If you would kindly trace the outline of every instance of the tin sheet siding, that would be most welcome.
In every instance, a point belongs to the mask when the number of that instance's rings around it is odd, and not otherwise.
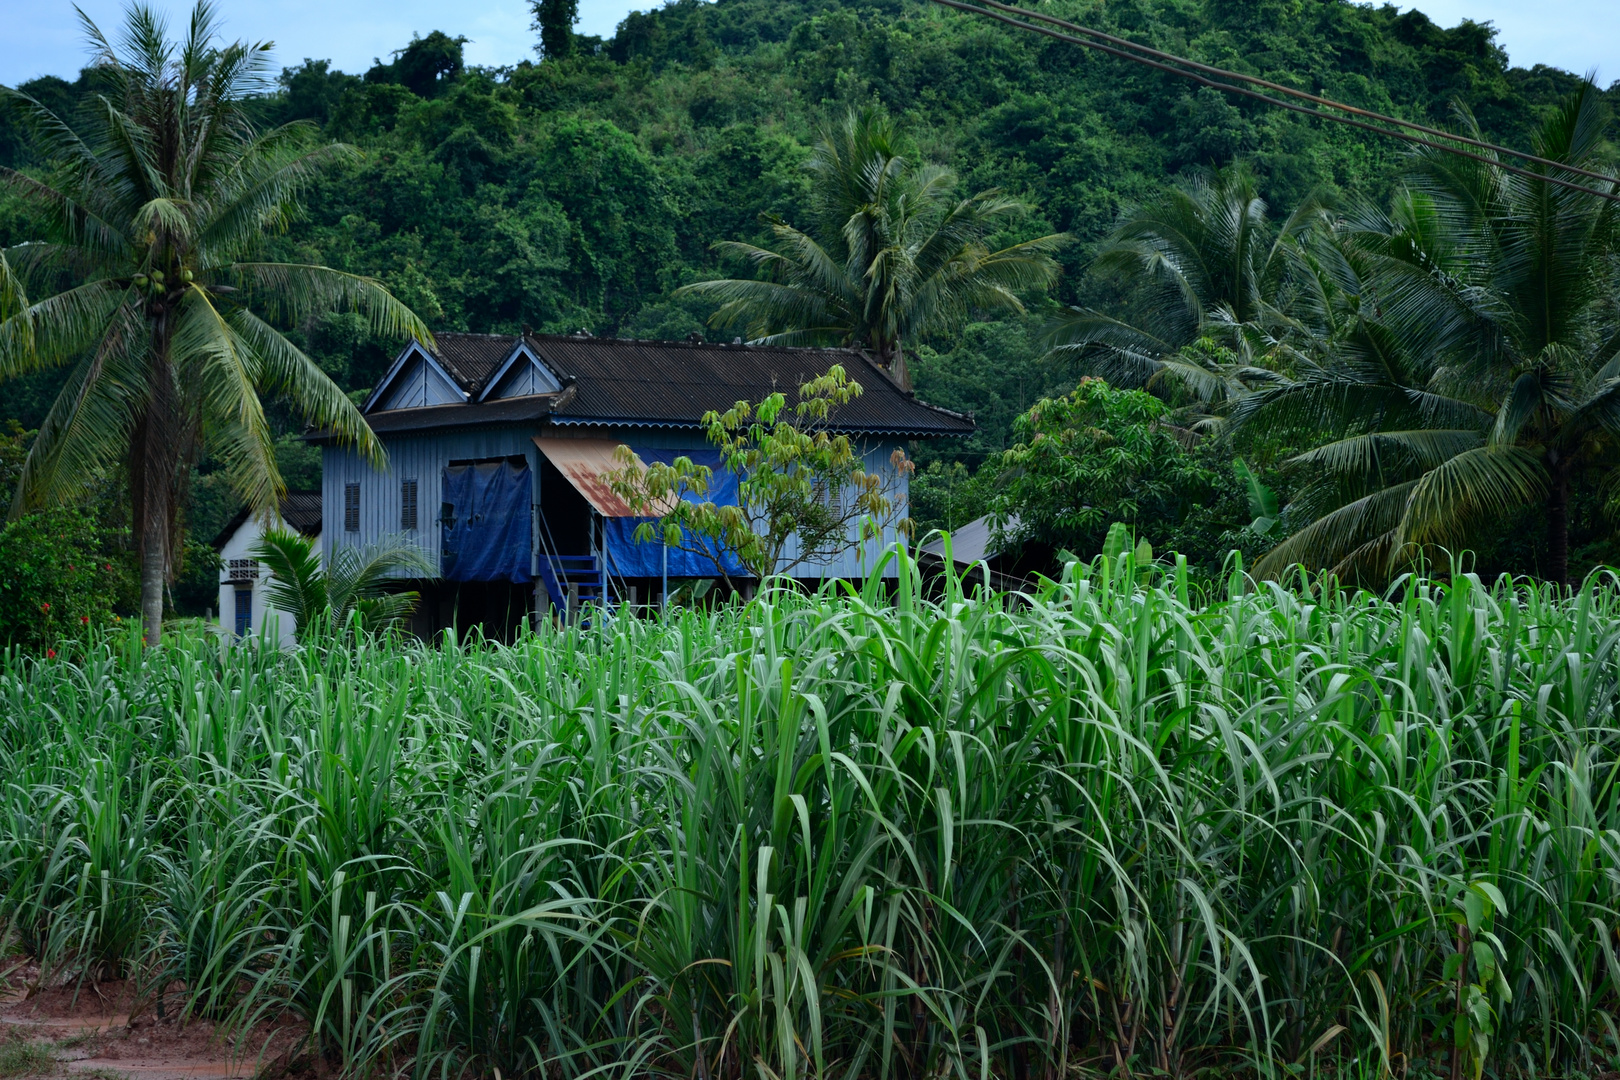
[[[523,456],[529,461],[536,483],[534,502],[540,503],[538,449],[532,441],[533,427],[472,429],[468,431],[384,439],[390,457],[386,471],[375,470],[350,450],[328,446],[323,451],[323,520],[333,524],[322,532],[323,553],[329,560],[336,545],[363,546],[400,531],[401,479],[414,476],[418,481],[418,529],[410,534],[433,565],[439,564],[441,535],[438,521],[442,499],[442,470],[452,460]],[[848,549],[828,561],[795,566],[791,572],[797,577],[864,577],[899,538],[891,527],[881,537],[858,545],[859,524],[851,524]],[[575,429],[580,436],[613,437],[633,446],[668,449],[702,449],[708,446],[699,431],[595,428],[588,431]],[[890,454],[903,443],[889,440],[865,443],[862,450],[866,470],[885,476],[903,498],[908,495],[908,477],[895,476]],[[344,531],[344,490],[348,483],[360,484],[360,529],[356,532]],[[564,438],[574,432],[554,430],[546,434]],[[786,555],[790,560],[796,553],[791,541]],[[897,571],[887,567],[885,577],[894,577]]]
[[[792,568],[790,573],[797,578],[862,578],[875,569],[883,554],[894,546],[901,538],[892,526],[884,528],[882,536],[860,543],[860,525],[858,521],[850,523],[846,548],[831,559],[823,561],[808,561]],[[896,518],[908,516],[909,477],[897,474],[891,460],[892,452],[904,444],[894,441],[865,443],[861,448],[864,467],[868,473],[882,476],[890,497],[898,501]],[[790,538],[784,552],[783,566],[798,556],[798,541]],[[898,577],[898,568],[892,564],[884,568],[884,578]]]
[[[522,456],[528,460],[536,485],[534,501],[538,502],[539,468],[531,428],[478,428],[470,431],[384,439],[389,458],[386,470],[377,470],[346,448],[326,447],[323,453],[323,520],[334,524],[323,530],[322,545],[328,559],[337,545],[363,546],[401,532],[401,480],[414,476],[418,482],[418,528],[408,534],[436,567],[439,563],[441,540],[439,521],[443,468],[452,460]],[[345,484],[360,484],[360,528],[356,533],[343,530]]]

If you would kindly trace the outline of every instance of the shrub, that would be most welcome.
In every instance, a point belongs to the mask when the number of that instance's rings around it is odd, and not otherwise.
[[[64,637],[74,637],[113,621],[118,600],[132,589],[133,572],[124,553],[116,552],[109,536],[85,511],[75,508],[60,508],[24,516],[0,529],[0,566],[6,569],[0,580],[0,643],[36,652],[53,648]]]

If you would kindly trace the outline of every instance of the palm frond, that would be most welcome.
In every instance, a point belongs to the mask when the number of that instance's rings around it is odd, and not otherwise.
[[[281,396],[307,424],[334,435],[340,443],[353,446],[362,457],[378,469],[386,466],[386,451],[348,395],[312,360],[284,336],[249,311],[237,309],[227,316],[230,326],[256,357],[257,389]]]
[[[220,268],[217,272],[243,289],[250,304],[267,314],[271,320],[298,326],[330,312],[354,311],[367,319],[369,330],[376,336],[397,340],[411,337],[430,349],[435,347],[432,334],[420,318],[375,279],[320,266],[299,264],[239,262]]]
[[[269,606],[294,615],[299,633],[308,633],[325,621],[329,602],[326,582],[316,547],[318,541],[284,528],[266,529],[249,555],[266,566],[270,574],[265,596]]]
[[[75,497],[101,470],[117,461],[125,453],[133,420],[150,395],[145,359],[148,342],[144,326],[121,307],[93,351],[75,366],[43,422],[25,460],[11,507],[11,517]]]
[[[195,400],[206,446],[220,459],[228,484],[256,513],[269,514],[285,491],[274,455],[274,439],[258,396],[260,357],[211,302],[204,288],[192,286],[178,306],[169,360],[179,375],[188,396]]]
[[[1466,538],[1470,529],[1483,521],[1500,520],[1507,514],[1544,497],[1548,480],[1540,456],[1522,447],[1482,447],[1457,454],[1425,474],[1413,490],[1409,506],[1400,528],[1400,544],[1420,547],[1433,544],[1453,544]]]
[[[1329,512],[1294,533],[1266,553],[1255,565],[1255,573],[1262,578],[1278,579],[1294,566],[1302,566],[1310,570],[1335,569],[1342,573],[1351,569],[1348,560],[1390,547],[1417,481],[1413,480],[1383,488]]]

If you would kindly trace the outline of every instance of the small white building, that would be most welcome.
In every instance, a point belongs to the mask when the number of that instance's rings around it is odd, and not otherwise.
[[[292,642],[296,626],[292,614],[270,608],[265,599],[269,572],[249,554],[258,544],[264,530],[261,522],[244,509],[216,537],[214,545],[221,558],[219,594],[219,624],[222,630],[237,637],[263,633],[270,622],[274,621],[278,643],[284,646]],[[321,495],[320,491],[295,491],[287,493],[279,507],[279,523],[307,536],[319,538],[322,528]]]

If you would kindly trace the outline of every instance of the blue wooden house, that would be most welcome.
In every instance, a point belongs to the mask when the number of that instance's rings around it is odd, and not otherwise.
[[[603,480],[621,443],[648,462],[685,454],[701,464],[719,465],[701,425],[702,415],[783,389],[792,403],[799,386],[839,363],[864,392],[835,413],[829,426],[855,441],[871,471],[904,496],[908,477],[894,472],[890,455],[914,440],[968,435],[972,419],[921,403],[857,351],[562,336],[443,333],[436,336],[436,352],[413,342],[405,348],[361,409],[388,452],[387,468],[378,471],[348,448],[323,438],[322,542],[328,556],[337,545],[361,545],[402,533],[416,542],[441,575],[414,585],[424,594],[416,628],[425,634],[453,624],[506,633],[531,611],[558,610],[575,601],[656,600],[666,580],[716,576],[712,564],[658,543],[637,544],[631,511]],[[896,538],[892,532],[863,544],[853,529],[847,548],[828,559],[798,565],[792,572],[805,578],[862,577]],[[719,502],[734,496],[736,479],[720,474],[710,496]]]

